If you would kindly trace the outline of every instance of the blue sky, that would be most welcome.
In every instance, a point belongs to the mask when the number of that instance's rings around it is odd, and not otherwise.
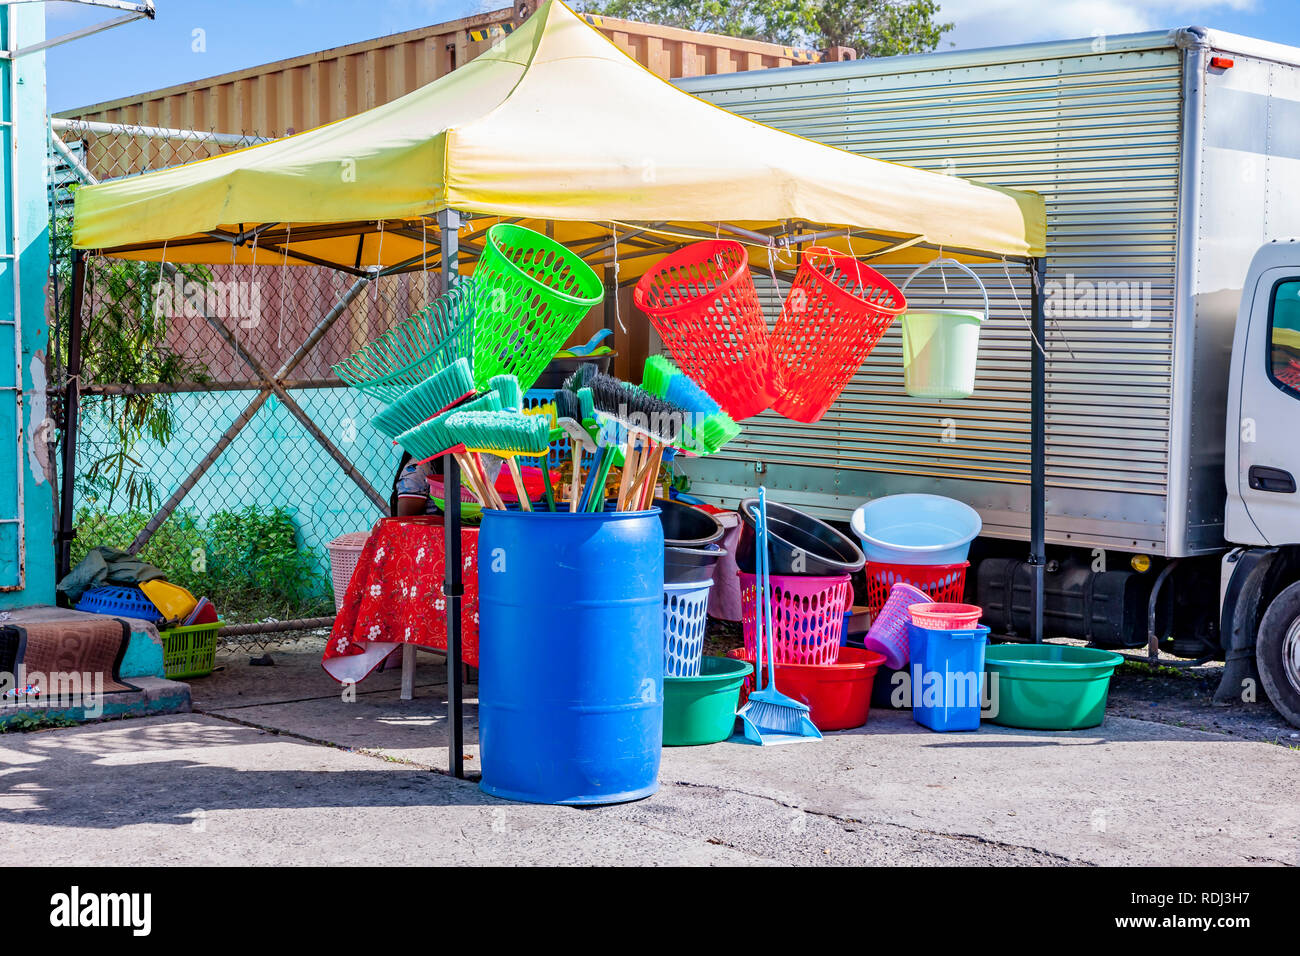
[[[157,20],[133,23],[51,50],[47,60],[49,108],[52,112],[82,106],[506,6],[506,0],[155,0]],[[1128,32],[1196,24],[1300,46],[1300,6],[1292,0],[942,0],[942,18],[957,24],[941,48],[967,48],[1054,38]],[[112,17],[110,12],[63,2],[47,3],[47,32],[52,35]]]

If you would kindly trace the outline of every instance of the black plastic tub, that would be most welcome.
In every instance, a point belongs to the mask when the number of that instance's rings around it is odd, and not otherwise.
[[[572,358],[553,358],[539,375],[532,388],[551,390],[562,388],[564,382],[580,365],[590,363],[596,365],[599,371],[609,374],[612,361],[617,353],[613,352],[594,357],[576,356]]]
[[[717,562],[727,551],[716,543],[710,543],[697,548],[692,548],[677,546],[666,546],[664,568],[665,583],[673,584],[682,583],[701,583],[712,579],[716,568]]]
[[[788,506],[769,500],[767,504],[770,573],[778,575],[836,576],[858,572],[866,562],[862,551],[854,541],[824,522]],[[742,519],[741,531],[736,553],[736,562],[741,572],[755,574],[755,523],[758,505],[758,498],[742,500],[738,510]]]
[[[715,542],[723,536],[724,528],[713,516],[697,508],[673,500],[656,498],[651,506],[659,508],[666,548],[670,546],[694,548]]]

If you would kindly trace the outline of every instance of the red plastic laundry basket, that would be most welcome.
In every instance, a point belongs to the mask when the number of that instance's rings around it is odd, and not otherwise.
[[[833,664],[840,654],[845,613],[851,605],[850,575],[839,576],[796,576],[770,575],[774,654],[778,664]],[[746,651],[752,659],[755,647],[756,627],[755,576],[741,572],[740,576],[742,615],[742,632]]]
[[[793,420],[808,423],[819,421],[853,376],[897,315],[906,310],[903,293],[881,274],[849,256],[815,245],[804,253],[772,335],[772,346],[787,389],[774,403],[772,409]]]
[[[944,565],[910,565],[867,561],[864,568],[867,594],[867,603],[873,622],[888,598],[890,589],[895,582],[904,582],[920,590],[932,600],[938,602],[960,602],[964,593],[965,577],[970,562]]]
[[[736,420],[748,418],[768,408],[785,389],[771,346],[761,305],[749,271],[747,253],[740,243],[726,239],[696,242],[661,260],[636,283],[633,303],[647,315],[681,369],[701,386]]]

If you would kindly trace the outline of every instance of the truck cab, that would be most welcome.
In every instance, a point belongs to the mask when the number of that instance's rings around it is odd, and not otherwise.
[[[1233,547],[1224,558],[1221,591],[1222,631],[1228,665],[1218,697],[1250,695],[1254,673],[1249,660],[1252,653],[1264,693],[1285,718],[1300,727],[1300,492],[1296,489],[1300,468],[1300,239],[1268,241],[1255,253],[1244,283],[1233,340],[1225,442],[1225,536]]]

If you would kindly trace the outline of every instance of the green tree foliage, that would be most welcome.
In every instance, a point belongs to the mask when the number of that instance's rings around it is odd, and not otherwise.
[[[700,31],[823,50],[837,45],[855,48],[860,55],[874,57],[933,51],[953,24],[938,22],[939,0],[587,0],[579,8],[603,15]]]
[[[157,305],[155,284],[166,277],[160,264],[99,258],[89,260],[82,338],[82,384],[171,384],[208,381],[207,368],[169,349],[167,341],[168,317]],[[152,478],[135,454],[136,443],[151,440],[164,448],[177,428],[172,412],[170,394],[146,393],[86,395],[80,408],[86,427],[79,452],[77,490],[86,502],[111,507],[120,494],[129,507],[154,504],[156,496]],[[72,216],[60,211],[51,220],[52,249],[58,290],[55,354],[65,360],[69,352],[72,264]],[[185,278],[203,288],[211,279],[211,273],[203,266],[182,265],[179,269]]]

